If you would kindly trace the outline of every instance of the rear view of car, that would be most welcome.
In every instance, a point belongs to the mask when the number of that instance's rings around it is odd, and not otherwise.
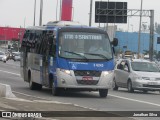
[[[7,61],[7,57],[5,53],[0,51],[0,61],[6,62]]]
[[[12,52],[12,54],[14,58],[15,61],[20,61],[20,52]]]
[[[113,83],[114,83],[113,88],[114,90],[118,90],[118,86],[119,87],[127,88],[129,92],[134,92],[134,90],[142,90],[143,92],[152,91],[160,91],[160,72],[159,68],[154,62],[150,62],[145,60],[122,60],[116,67],[114,74],[114,78]]]

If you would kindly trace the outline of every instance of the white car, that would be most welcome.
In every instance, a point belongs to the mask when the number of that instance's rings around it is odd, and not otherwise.
[[[7,61],[7,57],[5,53],[0,51],[0,61],[6,62]]]
[[[136,59],[131,60],[127,59],[122,59],[115,67],[113,83],[113,90],[118,90],[118,87],[127,88],[128,90],[128,92],[134,92],[134,90],[142,90],[143,92],[152,91],[160,91],[160,70],[158,66],[153,62],[147,61],[148,60]]]
[[[21,56],[20,58],[20,52],[12,52],[13,57],[14,55],[14,60],[16,61],[20,61]]]

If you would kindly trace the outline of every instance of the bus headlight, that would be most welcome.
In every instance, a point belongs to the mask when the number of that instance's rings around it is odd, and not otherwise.
[[[60,69],[60,71],[65,73],[69,75],[71,75],[71,71],[70,70]]]
[[[103,71],[103,75],[106,76],[114,72],[113,71],[113,70],[109,71]]]

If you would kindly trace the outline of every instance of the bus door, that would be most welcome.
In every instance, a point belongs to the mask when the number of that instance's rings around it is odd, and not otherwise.
[[[21,59],[22,57],[21,62],[21,66],[23,70],[22,69],[21,73],[24,79],[24,81],[27,81],[28,83],[28,59],[27,55],[28,57],[28,53],[30,49],[30,47],[28,45],[28,41],[27,41],[29,38],[29,32],[31,31],[25,31],[25,32],[22,43],[21,50],[22,50],[21,55]]]
[[[22,55],[23,60],[22,58],[23,69],[23,73],[24,81],[25,81],[29,82],[28,81],[27,77],[28,78],[27,68],[28,70],[27,65],[28,67],[27,62],[28,64],[27,59],[27,50],[26,47]]]
[[[53,41],[54,37],[49,35],[47,35],[45,41],[44,45],[43,43],[44,51],[42,58],[42,67],[43,65],[42,70],[42,76],[43,84],[48,87],[50,87],[49,75],[49,71],[50,59],[54,57],[49,58],[51,57],[49,56],[53,56],[54,53],[55,55],[55,50],[54,52],[55,47],[53,48],[54,45],[53,44],[54,42]]]
[[[47,55],[43,55],[42,58],[42,81],[43,85],[48,86],[49,85],[48,78],[48,56]]]
[[[41,59],[41,72],[40,77],[41,75],[41,81],[44,86],[48,86],[49,85],[48,78],[48,67],[49,69],[48,64],[48,54],[47,53],[48,49],[47,51],[48,47],[48,39],[46,31],[45,30],[43,34],[42,37],[43,35],[41,42],[41,56],[42,54]]]

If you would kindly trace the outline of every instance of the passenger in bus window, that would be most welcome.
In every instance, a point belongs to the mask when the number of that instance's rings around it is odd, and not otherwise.
[[[92,46],[90,47],[89,52],[93,53],[97,52],[95,53],[99,53],[103,52],[103,49],[101,45],[100,46],[100,41],[94,41]]]

